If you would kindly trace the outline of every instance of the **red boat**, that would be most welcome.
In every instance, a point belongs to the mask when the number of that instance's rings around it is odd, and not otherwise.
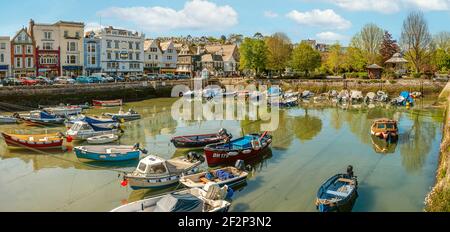
[[[6,143],[9,147],[24,148],[42,149],[57,148],[62,146],[63,142],[63,138],[60,133],[46,134],[35,135],[31,135],[13,134],[1,133]]]
[[[93,106],[100,106],[107,107],[122,106],[123,102],[122,99],[119,99],[115,100],[93,100]]]
[[[222,142],[226,140],[224,139],[231,139],[232,135],[228,133],[225,129],[220,129],[219,133],[213,134],[208,134],[190,135],[173,137],[171,140],[175,147],[180,148],[190,148],[203,147],[207,145]]]
[[[207,162],[210,167],[226,164],[234,163],[238,160],[248,160],[254,158],[263,153],[264,150],[269,147],[272,141],[272,136],[267,134],[267,132],[263,134],[252,134],[233,140],[229,142],[225,142],[214,144],[207,145],[204,149]]]

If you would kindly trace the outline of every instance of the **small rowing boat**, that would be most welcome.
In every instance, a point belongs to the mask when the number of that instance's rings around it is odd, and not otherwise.
[[[159,188],[166,187],[178,183],[181,176],[192,174],[198,172],[198,166],[202,163],[201,158],[197,156],[189,158],[183,157],[179,157],[168,160],[162,158],[154,155],[149,155],[140,161],[135,171],[125,174],[124,178],[129,184],[132,189],[153,188]]]
[[[322,184],[317,193],[316,205],[317,209],[321,212],[346,211],[351,211],[354,202],[357,197],[357,177],[353,175],[353,166],[348,166],[346,174],[338,174],[331,177],[326,182]]]
[[[98,161],[124,161],[129,160],[138,159],[142,153],[146,153],[146,151],[139,148],[139,144],[132,146],[121,145],[115,146],[86,146],[74,147],[74,151],[78,159],[86,159]]]
[[[196,174],[189,175],[181,177],[180,183],[190,188],[194,188],[196,187],[203,188],[206,184],[211,183],[215,183],[221,186],[228,185],[226,186],[231,187],[236,186],[245,182],[248,175],[248,173],[239,169],[235,167],[227,167],[209,171],[203,172]]]
[[[87,142],[90,144],[104,144],[111,143],[118,140],[119,138],[120,137],[116,134],[104,134],[106,135],[102,135],[93,137],[87,139]]]
[[[223,164],[236,162],[238,160],[247,160],[256,157],[261,154],[262,154],[265,149],[268,148],[272,141],[272,136],[267,134],[267,131],[263,134],[250,134],[237,139],[226,142],[219,143],[207,145],[204,149],[207,162],[209,166],[217,166]]]
[[[44,149],[57,148],[62,147],[63,141],[63,137],[60,133],[46,134],[15,134],[1,133],[8,147],[23,148]]]
[[[118,106],[122,106],[123,104],[123,103],[122,99],[117,99],[115,100],[93,100],[93,106],[111,107]]]
[[[397,121],[385,118],[381,118],[383,119],[378,119],[374,121],[371,127],[371,135],[384,139],[391,142],[397,140],[398,138],[398,130]]]
[[[226,186],[221,188],[217,186],[208,186],[210,187],[206,190],[198,188],[193,188],[170,193],[130,203],[111,210],[111,212],[227,212],[232,204],[225,200],[228,194],[228,189]]]
[[[228,138],[228,139],[232,139],[232,135],[228,133],[225,129],[220,129],[219,133],[213,134],[206,134],[190,135],[173,137],[171,140],[175,147],[180,148],[188,148],[203,147],[210,144],[217,143],[223,141]]]

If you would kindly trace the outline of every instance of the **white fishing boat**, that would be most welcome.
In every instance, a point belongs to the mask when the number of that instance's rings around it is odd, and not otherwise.
[[[16,117],[12,116],[8,116],[0,115],[0,124],[6,124],[17,123],[18,121],[18,119]]]
[[[130,109],[126,112],[124,112],[121,108],[118,113],[107,113],[104,115],[110,117],[114,120],[119,121],[123,120],[126,121],[130,121],[137,120],[141,118],[141,115],[132,109]]]
[[[104,134],[106,135],[102,135],[93,137],[87,139],[87,142],[90,144],[105,144],[114,142],[118,140],[119,138],[120,137],[116,134]]]
[[[231,187],[236,186],[245,182],[248,175],[248,173],[235,167],[229,166],[231,167],[227,167],[218,169],[185,176],[181,177],[180,183],[190,188],[197,188],[195,187],[201,188],[205,187],[207,184],[212,183],[218,184],[220,186],[225,186]]]
[[[54,115],[59,116],[68,116],[81,114],[83,109],[79,106],[60,106],[56,107],[49,107],[42,109]]]
[[[101,128],[83,121],[78,121],[74,123],[74,125],[66,132],[66,136],[70,136],[73,140],[84,140],[97,136],[111,134],[118,135],[122,133],[122,130],[119,128]]]
[[[190,155],[190,157],[179,157],[168,160],[162,158],[154,155],[149,155],[140,161],[135,171],[125,174],[124,178],[128,183],[132,189],[155,188],[167,187],[174,184],[178,183],[182,175],[189,175],[198,172],[198,167],[202,162],[200,157],[195,154],[197,153],[189,153],[194,155]]]
[[[225,200],[228,194],[228,186],[221,188],[216,185],[211,185],[204,189],[195,188],[174,192],[130,203],[111,210],[111,212],[227,212],[232,204]]]

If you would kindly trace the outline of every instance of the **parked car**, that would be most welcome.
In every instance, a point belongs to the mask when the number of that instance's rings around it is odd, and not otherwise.
[[[9,77],[2,79],[0,82],[3,86],[12,86],[21,85],[21,83],[19,79],[12,77]]]
[[[157,79],[160,80],[164,80],[168,79],[167,75],[165,74],[158,74]]]
[[[114,78],[110,76],[105,73],[95,73],[90,76],[93,77],[94,77],[94,81],[98,80],[99,79],[100,79],[105,82],[114,82],[115,80]]]
[[[190,76],[185,74],[181,74],[177,76],[177,79],[190,79]]]
[[[148,74],[147,76],[147,80],[152,81],[157,80],[158,79],[158,75],[156,74]]]
[[[55,82],[54,81],[46,77],[40,76],[34,79],[37,80],[39,84],[44,85],[51,85]]]
[[[124,82],[125,80],[125,78],[121,76],[113,76],[114,81],[119,82]]]
[[[91,79],[91,83],[105,83],[106,81],[106,79],[100,76],[93,76],[89,77]]]
[[[76,78],[76,83],[82,84],[86,84],[93,83],[93,82],[92,78],[85,76],[80,76]]]
[[[131,82],[136,81],[139,79],[135,76],[128,76],[127,78],[126,76],[126,80]]]
[[[54,83],[59,84],[73,84],[77,81],[73,79],[74,78],[63,76],[59,76],[61,77],[57,77],[54,79]]]
[[[172,80],[176,79],[174,74],[166,74],[166,79],[171,80]]]
[[[19,78],[20,81],[22,85],[28,85],[26,86],[36,85],[40,82],[36,80],[28,77],[25,78]]]

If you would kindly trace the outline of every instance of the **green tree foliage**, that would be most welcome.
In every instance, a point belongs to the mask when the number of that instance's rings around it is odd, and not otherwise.
[[[378,61],[380,48],[383,41],[384,31],[375,24],[366,24],[359,33],[357,33],[352,39],[351,46],[358,48],[365,53],[363,54],[366,56],[369,63],[375,63]]]
[[[401,45],[405,52],[406,58],[410,61],[415,72],[418,73],[424,70],[430,60],[430,58],[432,47],[432,38],[430,33],[428,29],[428,25],[422,13],[420,12],[411,12],[405,20],[404,19],[401,35]]]
[[[337,43],[330,46],[329,51],[326,57],[325,65],[328,70],[332,73],[336,75],[337,74],[344,68],[344,58],[343,60],[344,54],[341,45]]]
[[[264,41],[262,40],[247,37],[243,41],[240,47],[240,69],[247,69],[255,71],[256,75],[258,75],[260,71],[266,69],[267,59],[267,55],[268,51]]]
[[[449,53],[445,50],[441,48],[437,48],[435,52],[433,58],[433,64],[436,68],[437,70],[442,71],[450,71],[450,53]]]
[[[290,61],[293,48],[292,44],[290,40],[286,34],[282,33],[277,33],[265,38],[265,42],[268,49],[268,53],[267,58],[268,59],[267,68],[268,70],[277,71],[283,71],[288,65]]]
[[[343,68],[347,70],[348,71],[352,72],[356,71],[357,72],[364,72],[368,63],[367,57],[364,54],[359,48],[353,47],[349,47],[346,52],[344,56]]]
[[[292,63],[291,61],[292,68],[298,71],[305,72],[306,76],[308,76],[310,72],[320,67],[321,63],[321,58],[320,53],[312,48],[308,43],[304,42],[302,42],[293,50],[292,59]]]
[[[382,44],[381,43],[380,51],[379,51],[381,56],[382,62],[381,62],[384,67],[385,62],[391,58],[394,54],[400,52],[400,50],[399,45],[398,45],[396,40],[393,39],[391,34],[387,31],[385,31]]]

